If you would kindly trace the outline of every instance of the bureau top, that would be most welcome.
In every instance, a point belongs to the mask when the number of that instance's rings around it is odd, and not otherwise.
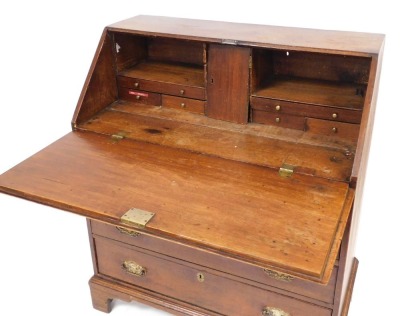
[[[230,44],[234,45],[255,46],[283,49],[324,52],[352,55],[367,56],[380,53],[384,40],[384,35],[367,33],[323,30],[300,28],[271,26],[213,21],[176,18],[156,16],[147,16],[141,15],[122,21],[118,22],[109,26],[109,28],[115,31],[122,30],[138,34],[158,36],[172,36],[178,38]]]

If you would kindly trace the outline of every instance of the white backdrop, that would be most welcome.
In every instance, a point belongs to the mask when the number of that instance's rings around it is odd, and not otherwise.
[[[372,315],[399,315],[400,251],[400,218],[398,173],[400,105],[397,96],[399,91],[400,21],[391,1],[368,2],[364,1],[263,1],[221,2],[204,0],[196,2],[182,1],[81,1],[77,4],[63,1],[13,1],[0,3],[0,110],[0,174],[70,131],[70,121],[104,26],[138,14],[145,14],[288,26],[383,33],[387,36],[379,96],[356,253],[360,263],[349,316]],[[55,315],[60,316],[77,314],[86,316],[103,314],[92,309],[89,289],[87,282],[93,273],[85,220],[81,217],[0,194],[0,296],[2,300],[1,315]],[[165,315],[167,314],[136,303],[128,304],[116,301],[112,315]]]

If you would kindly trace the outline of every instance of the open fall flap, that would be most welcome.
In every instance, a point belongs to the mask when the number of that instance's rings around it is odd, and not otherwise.
[[[276,170],[254,165],[126,139],[117,142],[109,137],[88,132],[72,132],[0,176],[0,191],[115,225],[126,226],[120,221],[123,214],[133,207],[156,213],[144,229],[147,233],[189,243],[197,247],[243,260],[266,268],[322,283],[327,283],[332,271],[355,194],[346,183],[297,174],[289,178],[280,178]]]

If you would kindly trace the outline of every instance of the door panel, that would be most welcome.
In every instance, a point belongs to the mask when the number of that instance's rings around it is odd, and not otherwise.
[[[215,44],[211,44],[209,50],[208,70],[207,81],[207,91],[208,97],[207,116],[217,119],[244,124],[248,122],[249,90],[249,70],[250,48],[239,47]]]

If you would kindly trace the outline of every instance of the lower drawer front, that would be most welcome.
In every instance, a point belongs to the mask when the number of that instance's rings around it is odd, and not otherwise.
[[[252,110],[252,122],[257,123],[272,125],[280,127],[295,129],[304,130],[305,126],[305,118],[300,116],[296,116],[278,113],[274,113],[253,109]]]
[[[307,118],[306,125],[306,130],[312,133],[320,134],[330,136],[345,138],[353,141],[357,141],[359,133],[360,125],[356,124],[345,123],[339,122],[335,122],[324,120],[317,119]]]
[[[99,273],[153,291],[226,315],[262,315],[263,311],[265,315],[316,316],[331,316],[331,310],[324,308],[256,287],[223,277],[211,269],[198,268],[170,261],[153,253],[100,237],[95,239]],[[283,311],[287,314],[277,314],[277,311]]]
[[[138,234],[132,229],[127,230],[119,227],[90,220],[92,232],[95,236],[102,236],[131,245],[149,250],[203,266],[216,270],[223,271],[230,274],[244,278],[250,283],[259,284],[277,288],[328,303],[333,304],[335,286],[337,277],[337,267],[334,268],[330,281],[327,285],[321,285],[316,283],[295,278],[287,280],[280,275],[276,275],[269,273],[269,271],[254,265],[196,248],[191,246],[154,236],[147,235],[142,233]]]
[[[170,108],[182,109],[183,110],[195,113],[204,114],[205,105],[205,101],[192,99],[185,98],[166,95],[162,95],[162,106]]]

